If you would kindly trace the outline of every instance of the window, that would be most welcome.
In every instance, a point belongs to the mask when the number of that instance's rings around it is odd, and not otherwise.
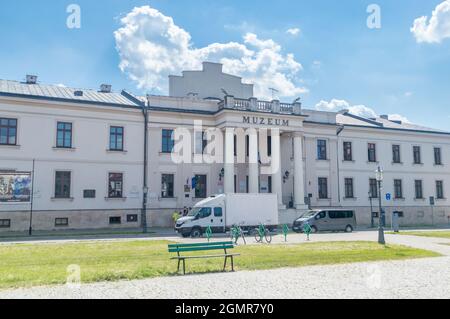
[[[247,174],[246,179],[246,192],[248,195],[249,191],[249,177]]]
[[[0,219],[0,228],[10,228],[11,226],[11,220],[9,219]]]
[[[272,193],[272,176],[268,176],[268,193]]]
[[[17,119],[0,118],[0,145],[16,145],[17,141]]]
[[[56,147],[59,148],[72,148],[72,123],[61,122],[57,122],[57,136]]]
[[[69,225],[69,221],[68,218],[56,218],[55,221],[55,227],[67,227]]]
[[[208,143],[207,139],[206,132],[195,132],[195,154],[204,154],[206,148]]]
[[[345,142],[343,143],[344,153],[344,161],[351,161],[353,160],[352,151],[352,143],[350,142]]]
[[[197,181],[195,189],[195,197],[200,199],[205,198],[207,198],[207,176],[205,175],[196,175],[196,181]]]
[[[423,199],[423,184],[422,180],[415,180],[415,198],[418,199]]]
[[[127,223],[134,223],[138,222],[138,215],[136,214],[130,214],[128,215],[127,216]]]
[[[402,185],[402,180],[398,179],[395,179],[394,182],[394,194],[396,199],[401,199],[403,198]]]
[[[434,148],[434,157],[435,165],[442,165],[441,150],[441,148]]]
[[[272,138],[271,136],[267,136],[267,155],[270,157],[272,154]]]
[[[404,212],[399,211],[395,211],[394,213],[393,211],[393,214],[397,214],[399,218],[404,218]]]
[[[111,198],[123,198],[123,174],[121,173],[109,173],[108,192],[108,197]]]
[[[223,215],[223,211],[221,207],[218,207],[214,208],[214,216],[217,217],[222,217]]]
[[[118,217],[110,217],[109,220],[109,224],[114,225],[121,224],[121,218],[120,216]]]
[[[444,192],[443,185],[443,181],[436,181],[436,195],[437,199],[444,199]]]
[[[161,184],[161,197],[164,198],[173,198],[174,196],[174,175],[172,174],[164,174],[162,175]]]
[[[393,159],[393,163],[400,164],[401,162],[400,145],[393,145],[392,147]]]
[[[330,219],[346,219],[353,218],[354,214],[353,211],[330,211],[328,212]]]
[[[372,143],[369,143],[368,146],[368,161],[372,163],[375,163],[377,161],[376,156],[376,144]]]
[[[371,198],[378,198],[378,189],[377,180],[375,179],[370,179],[369,182],[369,190]]]
[[[345,198],[354,198],[353,178],[345,178]]]
[[[421,164],[421,150],[420,146],[414,146],[413,148],[413,152],[414,164]]]
[[[113,151],[123,151],[124,149],[124,129],[123,127],[111,126],[110,129],[110,150]]]
[[[55,174],[55,198],[60,199],[66,199],[70,198],[71,190],[71,172],[65,171],[57,171]]]
[[[198,216],[200,219],[207,218],[211,216],[212,212],[211,208],[207,207],[204,207],[199,210]]]
[[[163,129],[162,132],[162,152],[165,153],[171,153],[173,152],[174,144],[173,135],[174,131],[173,130]]]
[[[96,198],[96,190],[84,190],[83,193],[83,197],[86,198],[90,198],[88,199],[95,198]]]
[[[328,199],[328,187],[327,178],[319,178],[318,181],[318,187],[319,195],[319,199]]]
[[[320,160],[327,160],[327,141],[325,140],[318,140],[317,143],[317,159]]]

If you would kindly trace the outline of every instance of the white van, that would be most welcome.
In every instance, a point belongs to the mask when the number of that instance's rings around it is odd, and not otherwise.
[[[277,195],[273,194],[224,194],[213,196],[198,203],[191,211],[188,216],[178,219],[174,230],[184,237],[201,237],[208,227],[211,227],[212,231],[218,233],[224,233],[234,226],[240,226],[243,230],[247,230],[257,228],[261,223],[270,230],[276,228],[278,224],[278,208]]]

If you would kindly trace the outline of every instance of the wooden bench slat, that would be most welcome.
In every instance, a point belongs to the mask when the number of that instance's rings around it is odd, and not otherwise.
[[[232,257],[240,256],[240,254],[228,254],[226,255],[214,255],[196,256],[188,256],[172,257],[171,260],[186,259],[195,259],[212,258],[220,258],[229,257],[234,256]]]
[[[191,247],[204,246],[208,246],[227,245],[231,245],[234,243],[230,241],[226,241],[228,242],[219,242],[201,243],[197,243],[179,244],[169,244],[168,246],[169,248],[186,247]]]
[[[200,251],[217,250],[230,249],[234,249],[234,246],[232,245],[228,246],[222,246],[204,247],[191,247],[181,248],[183,247],[177,248],[169,249],[169,252],[175,253],[178,252],[193,252]]]

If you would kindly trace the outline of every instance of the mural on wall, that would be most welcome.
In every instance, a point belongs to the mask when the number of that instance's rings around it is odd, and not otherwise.
[[[30,202],[31,198],[31,173],[0,173],[0,202]]]

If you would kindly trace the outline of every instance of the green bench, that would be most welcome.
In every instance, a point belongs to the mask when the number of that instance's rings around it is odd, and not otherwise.
[[[168,249],[169,253],[175,253],[178,255],[176,257],[172,257],[171,260],[178,260],[178,265],[177,272],[181,271],[180,270],[180,263],[183,262],[183,274],[187,274],[186,273],[185,263],[187,259],[195,259],[218,258],[224,258],[224,266],[223,271],[226,271],[227,261],[230,258],[231,262],[232,271],[234,271],[234,257],[241,255],[239,254],[232,254],[227,251],[235,248],[234,244],[231,241],[227,242],[212,242],[206,243],[184,244],[172,244],[168,245]],[[184,255],[184,253],[194,252],[209,251],[216,251],[219,250],[223,250],[224,254],[204,255]]]

